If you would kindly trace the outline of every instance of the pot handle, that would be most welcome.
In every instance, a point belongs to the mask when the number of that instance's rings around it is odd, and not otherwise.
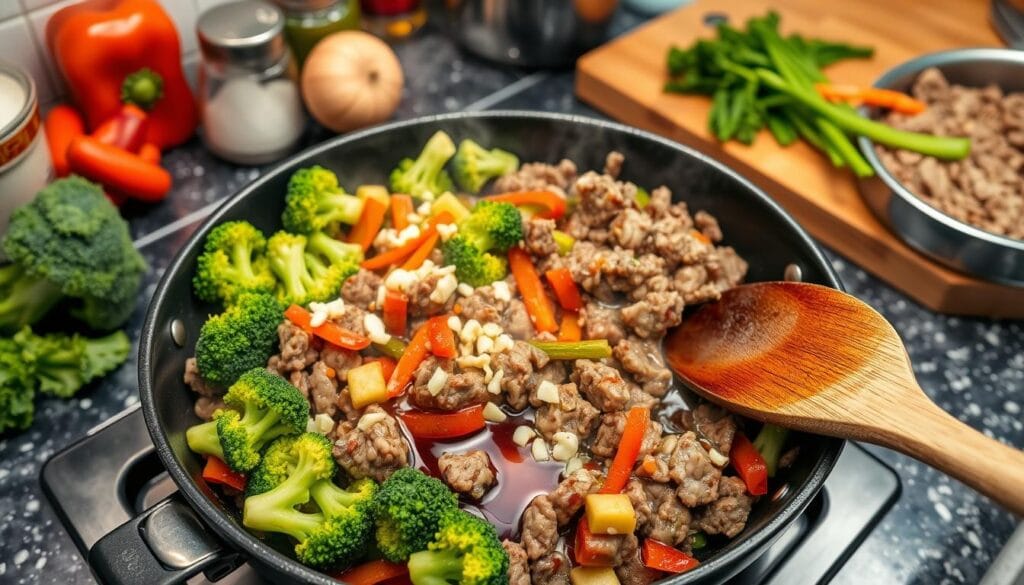
[[[205,569],[214,582],[241,564],[239,555],[227,549],[209,532],[179,493],[175,493],[102,537],[89,551],[88,561],[99,581],[104,584],[117,585],[144,583],[151,585],[164,585],[181,584]]]

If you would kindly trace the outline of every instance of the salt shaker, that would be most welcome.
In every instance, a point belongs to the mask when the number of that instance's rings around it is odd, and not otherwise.
[[[274,4],[261,0],[245,0],[219,5],[205,12],[199,18],[197,30],[202,57],[199,79],[200,108],[204,143],[217,156],[236,163],[250,165],[261,164],[280,159],[294,149],[302,134],[306,120],[296,79],[296,68],[284,38],[284,14]]]

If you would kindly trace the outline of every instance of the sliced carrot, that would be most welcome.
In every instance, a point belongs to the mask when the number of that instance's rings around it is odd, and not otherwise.
[[[71,171],[102,184],[109,189],[128,196],[149,202],[162,200],[170,189],[172,180],[170,175],[166,170],[143,159],[136,154],[105,144],[90,136],[80,136],[73,139],[68,147],[67,156]]]
[[[458,354],[454,333],[447,323],[448,319],[448,315],[439,315],[431,318],[427,324],[429,332],[430,347],[431,353],[436,356],[444,358],[455,358]]]
[[[886,108],[895,112],[914,115],[922,112],[927,109],[927,104],[908,95],[898,91],[886,89],[843,84],[830,84],[820,83],[815,86],[819,93],[826,99],[833,102],[843,102],[855,105],[866,105]]]
[[[436,225],[454,222],[453,216],[447,212],[442,212],[426,222],[420,236],[398,247],[363,261],[360,265],[367,270],[375,270],[387,267],[402,261],[415,252],[432,233],[436,233]]]
[[[392,227],[399,231],[409,226],[408,215],[414,212],[413,202],[411,196],[404,194],[394,194],[391,198]]]
[[[152,164],[157,165],[160,163],[162,156],[160,149],[154,143],[144,143],[138,153],[139,157]]]
[[[385,325],[387,332],[392,335],[404,336],[406,332],[408,309],[408,296],[401,292],[388,289],[386,292],[382,312],[382,319]]]
[[[565,198],[551,191],[541,190],[522,191],[499,194],[487,197],[488,200],[506,202],[518,206],[533,206],[543,208],[537,213],[537,217],[549,219],[559,219],[565,214],[567,206]]]
[[[562,308],[568,311],[576,312],[583,308],[583,302],[577,286],[572,277],[570,271],[566,268],[557,268],[545,272],[545,275],[555,294]]]
[[[439,239],[440,235],[434,228],[429,235],[400,267],[405,270],[414,270],[420,267],[429,256],[435,247]]]
[[[533,265],[529,255],[523,248],[514,247],[509,250],[508,256],[510,268],[534,326],[538,332],[554,332],[558,330],[558,325],[556,321],[552,304],[545,291],[536,269]]]
[[[558,335],[558,341],[574,342],[582,340],[582,331],[579,322],[578,314],[567,312],[563,316],[561,326]]]
[[[316,336],[332,344],[348,350],[358,351],[364,349],[370,345],[370,339],[341,327],[334,323],[328,321],[316,327],[311,326],[312,313],[302,307],[293,304],[285,310],[284,315],[291,322],[308,333]]]
[[[599,493],[606,494],[620,493],[627,483],[640,451],[644,436],[647,430],[650,414],[647,408],[634,406],[627,413],[625,426],[614,458]]]
[[[85,134],[85,125],[82,117],[77,110],[70,106],[61,104],[52,108],[46,116],[44,122],[44,130],[55,172],[58,177],[66,176],[70,171],[67,155],[68,148],[73,139]]]
[[[429,337],[428,326],[425,322],[416,332],[408,344],[388,382],[388,395],[390,399],[401,394],[412,378],[416,369],[429,353]]]
[[[369,197],[364,200],[363,208],[359,219],[348,235],[348,242],[360,245],[364,252],[368,250],[381,228],[387,211],[387,205],[375,198]]]

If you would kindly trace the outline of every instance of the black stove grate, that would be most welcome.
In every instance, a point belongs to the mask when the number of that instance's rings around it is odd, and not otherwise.
[[[62,522],[83,556],[104,535],[175,491],[174,485],[163,468],[151,443],[141,411],[137,407],[94,429],[85,437],[48,460],[41,474],[42,486]],[[900,483],[893,470],[852,442],[847,445],[820,493],[804,513],[765,554],[730,582],[735,585],[810,585],[828,582],[899,496]],[[217,583],[224,584],[253,585],[264,582],[255,572],[244,566]]]

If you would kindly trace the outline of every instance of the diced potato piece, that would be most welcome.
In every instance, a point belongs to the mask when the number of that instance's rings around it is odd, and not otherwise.
[[[587,521],[590,529],[594,534],[625,534],[632,533],[636,527],[636,514],[628,497],[624,494],[591,494],[586,497],[585,505]]]
[[[390,198],[388,190],[384,185],[360,185],[356,191],[356,196],[365,201],[366,199],[371,198],[377,200],[388,207]]]
[[[442,195],[433,202],[431,208],[431,214],[435,216],[444,211],[448,211],[454,218],[457,222],[469,215],[470,211],[458,199],[455,195],[449,192]]]
[[[571,569],[570,576],[573,585],[621,585],[613,569],[609,567],[576,567]]]
[[[387,389],[382,367],[380,361],[373,361],[349,370],[347,374],[348,389],[354,407],[361,408],[373,403],[384,402],[387,398]]]

